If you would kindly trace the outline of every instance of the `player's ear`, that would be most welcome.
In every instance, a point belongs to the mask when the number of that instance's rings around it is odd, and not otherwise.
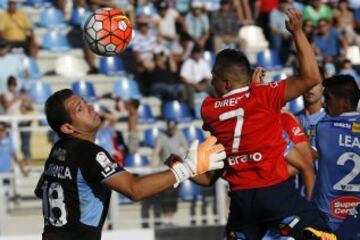
[[[68,135],[74,133],[75,131],[74,127],[70,124],[68,123],[64,123],[60,128],[60,130],[64,133]]]

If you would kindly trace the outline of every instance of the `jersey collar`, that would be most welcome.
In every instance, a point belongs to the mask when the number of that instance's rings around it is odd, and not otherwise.
[[[223,98],[239,93],[248,91],[249,90],[249,86],[245,86],[245,87],[235,89],[223,95]]]

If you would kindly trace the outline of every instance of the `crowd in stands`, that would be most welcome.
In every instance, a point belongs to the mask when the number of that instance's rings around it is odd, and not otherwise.
[[[319,66],[323,69],[324,77],[330,77],[335,74],[350,74],[360,85],[360,0],[354,0],[231,0],[118,0],[114,1],[100,0],[91,0],[55,1],[42,0],[40,5],[30,7],[37,8],[57,8],[65,17],[79,9],[90,12],[102,7],[119,7],[129,16],[134,28],[134,37],[129,48],[121,57],[128,68],[127,73],[134,75],[142,96],[156,97],[161,100],[162,110],[167,101],[177,100],[185,103],[190,110],[190,118],[197,118],[197,99],[213,93],[211,86],[211,67],[215,54],[225,48],[233,48],[246,51],[252,43],[246,39],[239,37],[239,31],[246,26],[259,26],[269,44],[268,48],[273,50],[279,55],[282,68],[292,68],[296,72],[295,48],[290,34],[286,29],[286,9],[297,8],[302,12],[304,21],[303,28],[315,51]],[[31,81],[31,75],[23,64],[25,58],[39,60],[39,52],[46,51],[44,46],[38,42],[36,36],[39,25],[30,18],[26,11],[27,1],[9,0],[0,14],[0,114],[12,115],[27,114],[34,111],[33,103],[29,95],[29,85]],[[114,127],[117,120],[113,113],[116,109],[99,108],[103,119],[103,126],[99,132],[97,142],[112,154],[123,165],[126,154],[136,153],[139,143],[137,126],[139,101],[131,99],[124,102],[128,117],[128,138],[124,138]],[[169,153],[181,152],[188,144],[181,131],[176,131],[176,122],[168,122],[167,131],[161,135],[155,145],[151,160],[153,166],[159,165]],[[301,119],[306,132],[310,137],[316,123],[323,114],[321,103],[321,86],[317,86],[304,98],[307,109],[299,115]],[[84,58],[88,65],[88,74],[101,74],[96,57],[82,41],[82,27],[70,21],[67,26],[70,30],[67,35],[71,48],[83,48]],[[30,145],[30,132],[21,132],[21,151],[25,165],[29,164],[32,157]],[[0,154],[9,144],[9,140],[1,135],[8,126],[0,122]],[[170,204],[158,214],[171,218],[177,207]],[[155,201],[150,200],[144,203],[142,213],[144,218],[148,217],[149,206]],[[173,198],[174,191],[163,193],[168,198]],[[32,122],[23,122],[20,126],[29,126]],[[358,53],[358,61],[352,57]],[[307,118],[306,114],[312,115],[311,120]]]

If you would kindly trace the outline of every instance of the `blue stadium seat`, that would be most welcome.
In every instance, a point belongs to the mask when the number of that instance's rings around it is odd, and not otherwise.
[[[51,6],[51,0],[27,0],[27,5],[29,5],[29,6],[37,8],[45,6]]]
[[[100,57],[99,69],[101,73],[105,74],[106,75],[119,75],[117,74],[123,75],[127,73],[125,66],[121,57],[117,56],[113,56],[115,57]]]
[[[57,30],[51,30],[43,35],[42,43],[42,47],[47,50],[49,50],[55,52],[61,52],[69,50],[71,48],[65,35],[61,32]]]
[[[87,101],[94,101],[98,98],[97,97],[94,85],[92,82],[86,81],[77,81],[72,83],[72,89],[74,92],[76,94],[80,96],[86,100]]]
[[[280,57],[278,52],[277,51],[268,49],[268,50],[261,51],[257,53],[257,65],[261,66],[269,70],[275,70],[283,68],[283,66],[281,63]]]
[[[87,16],[91,13],[84,8],[82,7],[75,7],[77,8],[73,8],[71,13],[70,22],[74,25],[79,27],[83,25],[83,23],[87,17]]]
[[[46,7],[41,10],[40,15],[39,25],[42,27],[50,29],[57,28],[62,28],[67,26],[66,22],[65,21],[63,13],[58,9],[54,7]]]
[[[184,102],[180,102],[175,100],[174,101],[170,101],[166,102],[164,106],[163,117],[167,120],[175,120],[179,122],[184,122],[191,121],[192,119],[189,108]]]
[[[162,131],[160,129],[156,127],[151,127],[153,128],[146,129],[144,132],[144,144],[149,147],[154,148],[156,143],[157,137],[160,135],[158,134]]]
[[[197,119],[201,119],[201,108],[203,100],[209,95],[205,92],[199,92],[201,93],[196,93],[195,96],[195,118]]]
[[[137,153],[132,155],[130,154],[129,154],[126,156],[124,166],[127,167],[143,167],[149,165],[150,162],[149,161],[147,157]]]
[[[201,186],[197,185],[189,180],[187,180],[180,184],[178,194],[179,198],[184,201],[190,201],[196,199],[201,199],[203,196],[203,189]]]
[[[149,105],[147,104],[141,104],[138,109],[138,123],[141,124],[146,124],[153,123],[155,122],[155,118],[153,116],[152,111]]]
[[[143,96],[142,95],[140,92],[137,82],[134,80],[126,78],[121,78],[123,79],[117,80],[114,83],[114,88],[113,93],[114,97],[119,97],[124,100],[135,99],[139,99]]]
[[[299,97],[293,100],[288,103],[288,110],[294,114],[298,113],[299,112],[304,109],[304,103],[303,98],[304,97],[300,96]]]
[[[29,96],[33,103],[38,104],[44,104],[46,100],[52,93],[52,92],[51,88],[49,84],[39,80],[35,80],[37,81],[32,81],[29,86]]]
[[[182,129],[182,130],[187,141],[189,145],[195,140],[198,139],[201,144],[205,139],[205,137],[203,133],[202,129],[199,128],[192,125],[192,126],[185,128]]]
[[[25,57],[23,63],[25,65],[23,65],[26,72],[25,74],[28,76],[24,76],[22,77],[34,79],[36,78],[40,78],[42,75],[42,74],[38,65],[38,64],[34,58],[29,57]]]
[[[355,18],[356,22],[360,22],[360,8],[357,8],[355,11]]]

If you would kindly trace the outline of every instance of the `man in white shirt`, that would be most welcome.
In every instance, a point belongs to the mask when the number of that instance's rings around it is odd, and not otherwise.
[[[195,93],[204,92],[209,90],[210,85],[210,81],[212,77],[210,67],[206,61],[202,57],[202,50],[199,46],[195,45],[192,51],[190,58],[184,61],[180,71],[180,76],[182,80],[186,87],[186,98],[188,102],[190,109],[194,110],[194,97]]]

